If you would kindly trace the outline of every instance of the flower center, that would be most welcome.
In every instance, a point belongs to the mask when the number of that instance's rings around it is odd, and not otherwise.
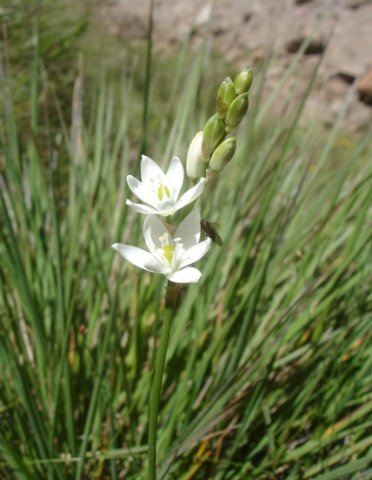
[[[163,248],[163,253],[168,262],[171,263],[173,259],[174,253],[174,249],[172,245],[164,245]]]
[[[168,262],[170,265],[174,257],[174,246],[170,236],[168,232],[165,232],[164,234],[159,237],[159,239],[161,243],[161,247],[165,258]]]
[[[169,198],[171,197],[170,191],[167,185],[159,184],[157,191],[157,194],[159,201],[162,201],[165,196]]]

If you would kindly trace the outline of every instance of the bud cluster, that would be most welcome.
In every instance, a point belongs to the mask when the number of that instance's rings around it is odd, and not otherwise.
[[[232,158],[235,152],[236,146],[236,138],[232,137],[226,138],[229,133],[240,124],[248,109],[249,103],[248,93],[253,80],[253,73],[251,68],[248,67],[241,70],[233,81],[228,76],[220,85],[217,93],[216,104],[216,113],[209,118],[205,125],[203,130],[198,132],[193,139],[189,147],[186,164],[186,168],[189,178],[196,179],[208,169],[207,175],[211,177],[221,171]]]

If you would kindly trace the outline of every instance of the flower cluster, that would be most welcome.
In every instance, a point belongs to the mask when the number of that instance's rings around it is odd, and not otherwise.
[[[220,84],[216,99],[216,113],[209,118],[202,131],[197,132],[192,141],[189,147],[186,165],[187,175],[192,179],[196,179],[201,175],[206,175],[207,180],[215,177],[226,165],[232,158],[235,152],[236,146],[236,137],[225,137],[240,124],[248,109],[249,103],[249,92],[253,79],[253,73],[251,68],[248,67],[241,70],[233,81],[229,76]]]
[[[222,82],[218,90],[216,102],[216,112],[206,123],[203,130],[197,133],[189,146],[186,164],[187,175],[196,184],[181,195],[184,178],[184,168],[178,156],[173,158],[166,173],[149,157],[142,156],[141,165],[141,181],[129,174],[127,181],[130,190],[143,203],[135,203],[128,199],[125,203],[136,212],[147,215],[143,225],[143,234],[148,251],[132,246],[116,243],[111,246],[127,260],[138,267],[148,271],[165,275],[168,280],[177,283],[195,283],[201,278],[201,272],[191,265],[200,259],[210,248],[211,236],[220,246],[222,242],[217,233],[210,234],[212,224],[207,221],[201,221],[199,210],[195,209],[186,215],[177,227],[172,224],[174,214],[193,202],[200,196],[209,180],[217,175],[233,157],[236,147],[236,138],[226,136],[238,126],[247,111],[249,103],[248,93],[252,83],[253,75],[250,67],[241,70],[233,81],[228,77]],[[207,239],[200,241],[201,225],[207,235]],[[160,220],[158,216],[167,217],[167,222]]]
[[[201,273],[197,268],[189,266],[202,257],[209,249],[211,242],[210,238],[200,241],[201,231],[199,209],[194,209],[175,227],[160,220],[157,216],[169,217],[198,198],[203,191],[205,183],[205,178],[201,178],[198,183],[180,196],[184,178],[184,171],[180,158],[174,157],[166,173],[149,157],[143,156],[141,163],[141,182],[129,174],[127,178],[128,186],[135,196],[144,203],[136,203],[126,200],[127,205],[137,212],[147,215],[143,225],[143,234],[148,251],[132,246],[116,243],[112,247],[127,260],[138,267],[150,272],[163,274],[171,281],[175,283],[195,283],[200,279]]]

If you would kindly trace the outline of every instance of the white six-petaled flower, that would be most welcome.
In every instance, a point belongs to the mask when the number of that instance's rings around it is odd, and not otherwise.
[[[205,182],[205,178],[201,178],[195,186],[188,190],[179,198],[184,178],[184,170],[181,160],[177,157],[173,158],[166,173],[151,159],[143,155],[141,162],[141,181],[129,174],[127,178],[127,182],[130,189],[144,204],[135,203],[129,200],[126,201],[127,205],[137,212],[145,214],[156,214],[165,216],[172,215],[177,211],[194,201],[203,191]]]
[[[163,274],[171,281],[177,283],[195,283],[199,281],[201,273],[197,268],[188,266],[201,258],[209,249],[211,242],[210,237],[200,242],[200,214],[198,210],[192,210],[185,218],[176,229],[173,236],[169,230],[155,215],[150,215],[145,219],[143,227],[144,238],[149,251],[146,251],[137,247],[116,243],[111,246],[127,260],[136,266],[150,272]]]

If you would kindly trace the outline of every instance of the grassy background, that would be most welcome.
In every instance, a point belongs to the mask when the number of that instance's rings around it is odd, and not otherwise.
[[[139,156],[147,130],[147,154],[165,166],[174,153],[184,159],[189,141],[212,111],[210,106],[220,81],[236,72],[223,70],[204,45],[192,54],[186,43],[177,60],[155,54],[151,74],[145,67],[146,46],[90,49],[93,28],[82,2],[75,18],[66,15],[66,4],[9,1],[0,11],[4,22],[1,40],[0,80],[2,96],[0,132],[1,184],[0,472],[3,479],[145,479],[147,452],[147,414],[152,362],[161,324],[164,279],[137,270],[114,254],[109,245],[116,241],[141,245],[141,219],[126,208],[126,175],[138,171]],[[352,91],[334,128],[325,132],[317,120],[301,122],[302,107],[311,94],[316,70],[300,103],[290,102],[284,116],[275,117],[270,106],[281,93],[280,82],[269,98],[263,95],[267,63],[255,75],[248,120],[240,127],[236,157],[202,199],[202,216],[221,224],[222,250],[215,246],[201,263],[203,276],[199,286],[190,286],[173,321],[160,416],[159,441],[159,479],[367,479],[372,475],[371,464],[371,217],[371,131],[352,139],[342,132]],[[301,66],[301,51],[295,58],[286,75],[294,75]],[[146,101],[150,115],[142,119]]]

